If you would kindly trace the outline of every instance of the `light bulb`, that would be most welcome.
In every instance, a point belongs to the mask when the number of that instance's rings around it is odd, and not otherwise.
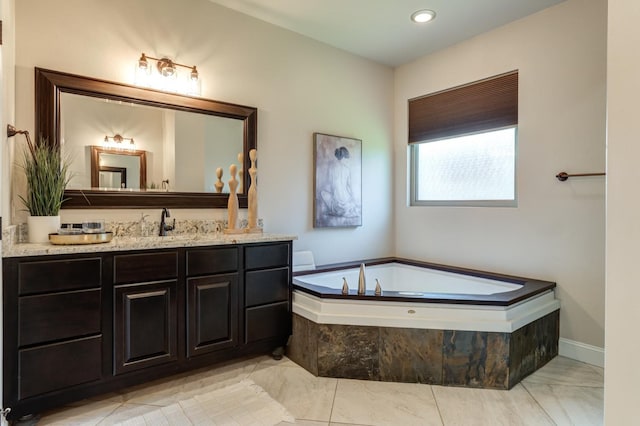
[[[426,10],[421,10],[414,12],[411,16],[411,20],[416,23],[425,23],[430,21],[434,19],[436,15],[434,11],[425,9]]]

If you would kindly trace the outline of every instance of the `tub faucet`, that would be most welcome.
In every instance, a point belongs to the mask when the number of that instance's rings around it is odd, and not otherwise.
[[[362,295],[366,294],[366,285],[365,268],[365,264],[363,263],[360,265],[360,269],[358,283],[358,290],[357,295]]]
[[[343,279],[342,294],[344,295],[348,295],[349,293],[349,289],[347,281],[345,277],[341,278]]]
[[[167,231],[171,231],[175,229],[175,217],[173,220],[173,224],[171,225],[166,224],[165,219],[171,217],[170,212],[167,208],[163,208],[161,215],[161,219],[160,226],[159,236],[165,236],[167,235]]]
[[[382,294],[382,290],[381,285],[378,279],[376,277],[375,282],[376,280],[376,285],[374,293],[377,296],[381,296]]]

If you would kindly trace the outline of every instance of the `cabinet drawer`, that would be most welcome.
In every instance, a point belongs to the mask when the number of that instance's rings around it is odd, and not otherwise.
[[[284,267],[275,269],[246,272],[245,289],[245,307],[249,307],[253,306],[281,301],[287,301],[289,296],[289,267]]]
[[[177,251],[169,251],[171,252],[150,253],[119,255],[114,256],[114,284],[137,282],[144,282],[171,279],[177,277],[178,263]]]
[[[19,395],[21,399],[96,380],[101,379],[102,349],[102,336],[96,336],[77,340],[32,348],[19,351]]]
[[[88,290],[23,297],[19,298],[19,346],[27,345],[99,333],[101,309],[100,297],[101,289]]]
[[[247,343],[273,337],[281,337],[285,338],[290,335],[291,325],[291,315],[289,311],[289,302],[281,302],[268,305],[260,306],[246,309],[245,336],[245,342]]]
[[[55,260],[31,262],[23,262],[18,265],[18,286],[20,295],[100,287],[101,285],[102,265],[101,258],[85,258],[87,259],[61,260]]]
[[[257,246],[247,247],[245,253],[245,261],[246,269],[251,269],[270,268],[289,265],[290,254],[289,251],[289,244],[284,243],[282,244],[273,244]]]
[[[232,247],[230,248],[192,249],[188,250],[186,256],[187,272],[187,276],[206,275],[211,275],[237,271],[238,267],[238,247]]]

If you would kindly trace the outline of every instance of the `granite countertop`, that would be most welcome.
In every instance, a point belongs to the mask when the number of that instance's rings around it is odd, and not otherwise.
[[[181,234],[161,237],[157,236],[141,237],[119,236],[114,238],[108,243],[72,245],[63,245],[20,243],[8,245],[3,247],[2,257],[15,257],[68,254],[152,249],[222,245],[285,241],[296,240],[297,236],[281,234],[231,234],[231,235],[211,233]]]

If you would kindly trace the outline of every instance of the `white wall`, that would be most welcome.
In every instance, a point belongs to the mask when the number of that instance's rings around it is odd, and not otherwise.
[[[393,70],[202,0],[112,0],[20,0],[16,5],[17,32],[16,83],[17,98],[16,119],[18,127],[33,129],[33,70],[35,66],[128,83],[134,81],[134,64],[142,52],[155,56],[167,55],[181,63],[196,64],[201,75],[203,97],[258,107],[259,216],[264,219],[266,232],[298,234],[294,248],[314,250],[318,264],[393,254],[392,185]],[[312,226],[313,131],[363,139],[363,226],[358,228],[313,230]],[[140,211],[63,211],[62,220],[74,220],[94,214],[108,220],[113,218],[135,220],[140,217]],[[224,210],[182,211],[171,212],[178,219],[194,217],[224,217]],[[17,221],[19,205],[13,205],[12,217]]]
[[[609,425],[634,425],[638,423],[638,409],[640,398],[637,385],[640,381],[640,370],[637,366],[637,358],[640,351],[640,339],[635,327],[640,321],[640,279],[638,271],[638,245],[640,241],[638,183],[640,179],[640,168],[637,163],[640,156],[638,106],[637,100],[640,96],[640,59],[636,53],[640,44],[640,32],[637,25],[640,20],[640,3],[636,0],[608,0],[608,40],[607,101],[608,126],[607,143],[607,177],[606,300],[606,355],[605,378],[605,422]]]
[[[238,164],[238,173],[237,178],[239,181],[237,191],[242,191],[242,172],[244,160],[239,162],[238,157],[242,150],[241,146],[236,145],[231,141],[242,141],[244,130],[243,123],[239,120],[234,120],[223,118],[218,118],[215,120],[208,120],[205,127],[204,156],[205,164],[203,164],[205,172],[204,188],[208,191],[215,191],[215,183],[217,182],[216,169],[220,166],[223,170],[222,182],[224,183],[223,192],[229,192],[228,181],[230,177],[229,170],[231,164]]]
[[[554,281],[558,284],[557,295],[561,300],[561,337],[601,347],[604,342],[604,177],[576,179],[561,183],[553,177],[559,172],[603,172],[605,165],[606,0],[569,0],[558,5],[398,68],[395,77],[395,202],[397,255]],[[519,115],[517,177],[518,208],[408,207],[407,166],[407,99],[502,73],[519,69]]]
[[[183,191],[187,188],[192,188],[192,191],[202,191],[205,171],[204,165],[205,151],[204,147],[205,121],[200,119],[198,115],[194,114],[188,114],[178,111],[175,115],[175,132],[176,136],[175,163],[175,180],[170,181],[170,188],[179,191]]]

